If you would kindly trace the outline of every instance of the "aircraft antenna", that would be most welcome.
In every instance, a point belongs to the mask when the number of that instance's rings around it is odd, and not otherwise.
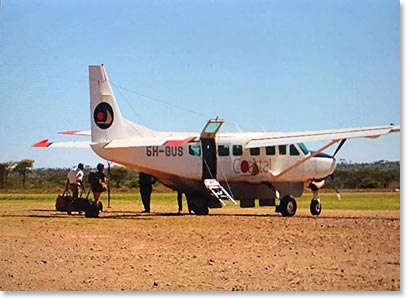
[[[121,96],[127,103],[130,107],[133,112],[140,120],[142,124],[142,125],[146,126],[146,125],[142,117],[141,116],[133,106],[129,100],[124,95],[120,89],[120,88],[115,89],[118,91]],[[109,82],[113,85],[114,85],[111,81]],[[115,87],[117,87],[116,84]]]

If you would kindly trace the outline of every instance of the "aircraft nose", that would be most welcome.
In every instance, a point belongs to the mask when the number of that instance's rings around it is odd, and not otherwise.
[[[318,178],[322,179],[330,175],[335,171],[336,167],[336,159],[332,156],[328,154],[324,153],[320,153],[314,156],[314,157],[316,164],[316,170]]]

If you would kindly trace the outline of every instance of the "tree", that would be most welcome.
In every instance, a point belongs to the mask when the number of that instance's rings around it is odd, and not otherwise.
[[[125,167],[115,166],[110,169],[110,175],[109,179],[113,181],[115,181],[117,189],[118,188],[120,188],[120,184],[127,175],[128,173],[127,169]]]
[[[22,176],[22,185],[24,189],[25,187],[26,177],[28,172],[32,169],[34,164],[34,160],[30,160],[26,159],[16,163],[14,169],[12,170]]]
[[[4,188],[5,184],[7,184],[7,181],[8,175],[10,172],[10,171],[15,164],[15,162],[13,162],[9,161],[11,162],[0,163],[0,188]]]

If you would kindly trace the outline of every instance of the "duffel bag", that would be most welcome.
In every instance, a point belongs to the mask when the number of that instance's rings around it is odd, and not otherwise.
[[[58,211],[67,211],[67,208],[68,200],[71,200],[72,198],[72,196],[66,191],[62,192],[64,193],[58,195],[56,201],[55,205],[55,209]]]

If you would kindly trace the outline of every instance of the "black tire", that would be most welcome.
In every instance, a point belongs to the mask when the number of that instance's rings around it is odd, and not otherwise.
[[[286,195],[281,199],[280,204],[278,209],[282,214],[283,217],[291,217],[295,215],[297,208],[297,204],[295,198],[289,195]]]
[[[310,205],[310,211],[312,215],[316,216],[320,215],[320,214],[322,210],[322,205],[319,199],[312,199]]]

